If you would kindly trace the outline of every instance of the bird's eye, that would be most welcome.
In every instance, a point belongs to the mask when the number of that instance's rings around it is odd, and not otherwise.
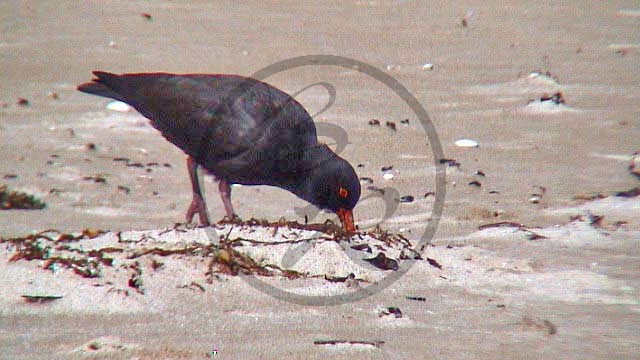
[[[341,198],[346,198],[348,196],[348,192],[345,188],[341,187],[340,186],[339,192],[340,193],[338,193]]]

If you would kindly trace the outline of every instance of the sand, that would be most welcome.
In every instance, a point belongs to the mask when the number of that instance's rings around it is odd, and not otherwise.
[[[300,55],[327,54],[349,57],[376,66],[402,83],[428,111],[447,160],[445,205],[433,240],[405,275],[382,290],[358,300],[330,306],[304,305],[256,289],[255,278],[273,288],[304,296],[356,293],[395,271],[374,269],[349,254],[349,242],[317,241],[292,259],[247,243],[243,251],[257,260],[307,273],[304,277],[271,276],[245,277],[209,270],[210,260],[220,254],[154,254],[100,267],[98,277],[83,277],[71,268],[44,269],[44,260],[9,261],[17,249],[9,242],[0,243],[0,352],[3,358],[99,358],[180,359],[219,358],[275,359],[432,358],[636,358],[640,350],[640,266],[640,197],[618,197],[615,193],[640,186],[628,167],[640,137],[639,3],[631,1],[580,3],[476,2],[427,4],[403,1],[366,1],[319,5],[284,2],[277,5],[159,1],[59,2],[0,2],[2,34],[0,38],[0,184],[38,196],[48,205],[45,209],[0,211],[0,238],[7,239],[53,229],[66,234],[94,228],[108,231],[85,244],[112,247],[115,233],[130,233],[135,242],[119,244],[134,252],[143,249],[142,237],[174,229],[191,201],[184,154],[161,137],[138,113],[108,110],[109,101],[76,92],[75,86],[90,79],[92,69],[119,72],[155,71],[251,74],[275,62]],[[433,215],[436,172],[432,145],[415,114],[391,89],[354,69],[310,65],[273,75],[265,80],[291,94],[320,81],[336,87],[336,103],[315,119],[347,129],[349,144],[341,155],[355,165],[359,176],[372,178],[354,216],[362,232],[370,231],[384,216],[384,205],[368,187],[393,187],[399,196],[413,195],[415,201],[401,204],[381,227],[417,245]],[[317,212],[291,194],[271,187],[233,187],[234,206],[241,217],[304,222],[304,213],[317,224],[335,216]],[[313,86],[296,97],[314,115],[330,98],[322,86]],[[212,178],[203,179],[211,219],[220,219],[225,214]],[[194,247],[203,229],[185,229],[162,246]],[[271,228],[255,234],[260,241],[278,241]],[[23,295],[54,297],[45,302],[27,302]],[[456,147],[459,139],[475,140],[479,147]],[[342,282],[325,280],[353,272],[358,275]],[[381,168],[393,165],[393,179],[387,181]],[[560,92],[564,102],[545,100]],[[201,247],[209,249],[208,237],[201,238]],[[369,126],[370,119],[379,119],[382,126]],[[398,317],[389,307],[399,307],[403,316]],[[385,124],[395,122],[395,132]]]

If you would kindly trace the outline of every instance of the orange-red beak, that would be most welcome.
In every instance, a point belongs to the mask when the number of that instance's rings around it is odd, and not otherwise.
[[[338,209],[337,214],[345,230],[349,233],[354,233],[356,229],[355,228],[352,210],[340,209]]]

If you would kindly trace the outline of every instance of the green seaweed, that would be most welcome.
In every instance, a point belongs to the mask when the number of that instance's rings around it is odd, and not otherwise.
[[[34,196],[27,194],[23,192],[12,191],[8,190],[7,185],[0,185],[0,210],[24,209],[29,210],[39,210],[45,208],[46,204]]]

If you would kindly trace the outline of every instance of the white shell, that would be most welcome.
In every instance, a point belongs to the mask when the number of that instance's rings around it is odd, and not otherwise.
[[[455,141],[455,145],[459,147],[477,147],[479,146],[479,142],[476,141],[471,139],[460,139]]]
[[[423,65],[422,69],[425,70],[433,70],[434,65],[430,63],[427,63]]]
[[[386,173],[383,175],[383,179],[388,180],[390,180],[394,178],[394,175],[391,173]]]
[[[121,112],[126,112],[130,111],[132,107],[129,105],[123,102],[119,101],[112,101],[105,106],[109,110]]]

